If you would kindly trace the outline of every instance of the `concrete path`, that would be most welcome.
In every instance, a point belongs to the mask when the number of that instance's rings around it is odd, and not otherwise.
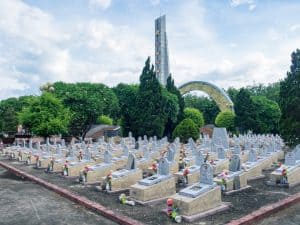
[[[295,225],[299,225],[300,223],[300,203],[297,204],[281,211],[269,217],[258,223],[256,224],[259,225],[269,225],[273,224]]]
[[[49,190],[31,182],[22,180],[12,174],[1,168],[0,169],[0,225],[24,225],[28,224],[35,225],[64,225],[68,224],[77,225],[99,224],[104,225],[116,225],[117,223],[111,221],[98,214],[91,212],[83,207],[68,200]]]

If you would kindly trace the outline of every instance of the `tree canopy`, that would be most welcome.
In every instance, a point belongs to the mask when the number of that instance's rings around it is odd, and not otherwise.
[[[30,104],[22,109],[18,116],[21,124],[26,128],[30,130],[33,134],[46,137],[52,135],[65,134],[68,130],[68,126],[70,122],[71,118],[71,113],[69,109],[65,108],[61,101],[55,97],[52,94],[44,92],[41,96],[37,97],[31,99]]]
[[[290,69],[290,72],[288,72],[286,78],[280,82],[280,88],[279,101],[282,112],[280,123],[281,133],[285,140],[291,145],[295,145],[300,143],[300,50],[298,49],[291,54],[292,62]]]
[[[241,88],[239,92],[237,93],[235,102],[234,106],[235,114],[236,114],[235,121],[236,126],[240,129],[238,130],[243,133],[249,131],[247,130],[252,130],[253,126],[255,123],[256,115],[256,111],[253,100],[251,98],[250,93],[247,89]]]
[[[135,131],[135,127],[134,126],[136,123],[136,114],[135,116],[136,111],[136,107],[137,95],[139,87],[138,85],[131,85],[119,83],[115,88],[114,86],[113,90],[119,100],[119,102],[120,110],[118,115],[120,119],[120,123],[122,130],[122,135],[127,136],[130,131],[134,132]]]
[[[164,99],[168,100],[165,104],[166,106],[168,118],[165,127],[164,135],[170,138],[171,138],[173,132],[177,124],[183,119],[184,115],[183,111],[184,109],[184,104],[185,106],[184,100],[180,92],[176,86],[175,87],[174,81],[171,74],[170,74],[167,80],[166,90],[164,87],[163,89],[163,93]]]
[[[98,117],[96,123],[99,124],[111,125],[113,124],[113,120],[109,117],[104,115],[102,115]]]
[[[144,136],[142,135],[152,136],[157,135],[160,139],[163,135],[168,115],[166,113],[166,103],[169,99],[164,99],[162,87],[156,77],[154,66],[150,66],[150,58],[148,58],[145,63],[142,73],[140,77],[140,83],[137,95],[136,114],[135,112],[134,127],[133,134],[136,136]]]
[[[70,109],[73,115],[71,121],[69,128],[69,134],[75,136],[81,136],[84,138],[86,133],[90,129],[92,125],[96,123],[97,119],[100,115],[107,115],[113,118],[117,117],[119,110],[119,104],[118,99],[113,91],[108,87],[102,84],[93,83],[69,83],[57,82],[53,84],[53,93],[60,99],[62,99],[64,105]]]
[[[220,111],[220,110],[217,105],[216,102],[206,97],[188,94],[184,96],[185,106],[189,108],[195,108],[199,110],[199,111],[203,113],[204,120],[206,124],[213,124],[215,120],[216,117]]]
[[[3,134],[8,134],[6,135],[15,134],[17,131],[17,127],[19,123],[18,120],[18,114],[22,109],[24,107],[29,105],[30,100],[34,98],[33,96],[22,96],[18,98],[9,98],[1,101],[0,104],[0,132]]]
[[[200,127],[204,126],[204,120],[203,115],[198,109],[192,108],[185,108],[184,111],[184,115],[185,119],[189,118],[190,119],[195,123],[198,128],[202,128]]]
[[[215,120],[215,123],[217,127],[224,127],[229,131],[234,131],[235,125],[235,114],[231,111],[223,111],[218,114]]]
[[[253,96],[250,98],[252,98],[254,105],[256,117],[255,122],[253,125],[252,130],[256,133],[278,133],[279,131],[279,122],[281,115],[281,111],[278,104],[274,101],[270,100],[263,96]]]
[[[181,142],[186,143],[187,143],[189,138],[193,138],[196,141],[198,139],[199,135],[199,130],[197,126],[192,119],[187,118],[180,122],[176,127],[173,133],[173,139],[176,139],[174,138],[179,137]]]

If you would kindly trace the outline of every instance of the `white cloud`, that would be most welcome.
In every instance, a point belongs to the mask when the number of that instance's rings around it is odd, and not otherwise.
[[[153,55],[154,49],[153,33],[148,31],[153,25],[153,21],[146,23],[143,18],[133,24],[112,22],[99,16],[92,19],[82,18],[77,21],[63,22],[50,13],[16,0],[0,1],[0,99],[17,95],[38,93],[38,87],[45,82],[54,82],[59,80],[67,82],[101,82],[111,86],[120,82],[129,83],[137,83],[145,60],[148,55]],[[300,37],[290,35],[288,42],[276,26],[260,31],[255,35],[259,41],[246,42],[246,40],[230,39],[223,40],[223,33],[208,19],[209,13],[201,1],[185,1],[174,10],[176,17],[167,15],[167,29],[169,45],[171,71],[178,85],[193,80],[201,80],[214,83],[223,88],[231,86],[239,87],[260,82],[265,83],[277,81],[284,76],[290,65],[289,55],[300,43]],[[298,28],[298,23],[284,29],[295,32]],[[241,0],[235,1],[233,8],[245,2]],[[269,41],[273,39],[276,43],[276,49],[273,42]]]
[[[295,31],[299,29],[300,29],[300,24],[295,24],[290,27],[290,31],[294,32]]]
[[[281,37],[280,32],[279,32],[273,28],[271,28],[267,30],[267,35],[270,39],[271,40],[275,41],[281,39]]]
[[[249,6],[249,10],[252,11],[256,8],[256,5],[254,4],[250,4]]]
[[[237,7],[241,5],[248,5],[248,7],[249,11],[253,11],[256,7],[255,1],[253,0],[231,0],[231,6],[233,7]]]
[[[104,10],[109,8],[111,6],[112,0],[89,0],[89,3],[90,7],[94,7],[99,8]]]
[[[154,6],[159,5],[160,4],[160,0],[150,0],[150,3]]]

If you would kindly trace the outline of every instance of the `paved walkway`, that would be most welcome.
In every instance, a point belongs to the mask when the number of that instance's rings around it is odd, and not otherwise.
[[[0,167],[0,225],[23,225],[27,224],[36,225],[64,225],[68,224],[77,225],[99,224],[104,225],[115,225],[117,224],[99,215],[94,213],[62,197],[57,194],[29,181],[22,180]]]
[[[269,217],[258,223],[256,224],[259,225],[273,225],[277,224],[288,225],[299,225],[300,223],[300,203],[297,203],[297,204],[281,211]]]

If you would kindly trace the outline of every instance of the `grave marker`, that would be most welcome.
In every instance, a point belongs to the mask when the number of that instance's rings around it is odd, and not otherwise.
[[[233,155],[231,159],[229,167],[229,171],[236,172],[241,170],[241,166],[240,159],[239,155]]]
[[[296,164],[296,160],[295,153],[293,152],[288,152],[285,157],[285,165],[290,166],[295,166]]]
[[[200,184],[202,183],[204,184],[213,185],[213,168],[210,164],[204,163],[200,168]]]

